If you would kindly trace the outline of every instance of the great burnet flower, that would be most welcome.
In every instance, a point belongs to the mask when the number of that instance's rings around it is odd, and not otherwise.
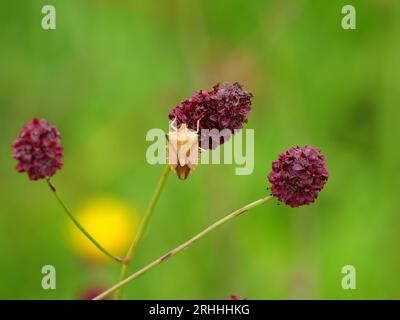
[[[63,167],[62,158],[64,154],[64,150],[61,144],[61,138],[60,134],[55,127],[51,125],[44,119],[40,120],[35,118],[23,127],[18,138],[17,138],[12,146],[12,152],[14,159],[16,159],[18,163],[16,168],[18,172],[26,172],[31,180],[36,180],[53,176],[57,171]]]
[[[320,149],[307,146],[302,147],[293,147],[280,154],[278,160],[272,163],[272,172],[268,174],[268,179],[272,185],[271,190],[272,194],[280,201],[292,207],[298,207],[302,205],[314,203],[319,193],[323,188],[328,179],[328,172],[326,167],[325,158],[320,152]]]
[[[81,290],[78,294],[77,298],[80,300],[91,300],[104,291],[105,289],[102,285],[98,285],[94,284],[96,285],[90,285],[85,288],[81,289]],[[105,300],[110,300],[106,298]]]
[[[203,130],[200,133],[200,142],[202,147],[206,149],[214,148],[225,142],[234,131],[242,129],[243,125],[248,119],[248,114],[251,110],[251,100],[253,96],[250,92],[244,91],[242,85],[238,82],[232,84],[226,83],[222,86],[218,83],[209,92],[201,90],[190,97],[189,99],[182,102],[170,111],[169,118],[171,121],[175,119],[178,127],[183,123],[187,124],[188,128],[193,130],[197,130],[197,124],[200,119],[199,130],[206,129],[210,130],[215,129],[221,131],[225,129],[224,136],[218,135],[209,134]],[[208,139],[208,144],[203,142]]]

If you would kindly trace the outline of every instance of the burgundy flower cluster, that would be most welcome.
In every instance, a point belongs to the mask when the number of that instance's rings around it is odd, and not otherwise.
[[[320,149],[308,146],[303,147],[294,147],[290,148],[285,152],[280,154],[278,160],[273,162],[272,167],[272,172],[267,176],[272,186],[271,190],[273,195],[280,201],[292,207],[298,207],[302,205],[313,203],[324,186],[328,179],[328,173],[325,162],[325,157],[320,154]]]
[[[251,110],[251,100],[253,96],[250,92],[244,91],[242,85],[238,82],[232,84],[226,82],[223,86],[216,84],[211,91],[207,92],[201,90],[193,95],[190,98],[171,110],[169,114],[169,120],[176,120],[178,127],[183,123],[187,124],[188,128],[195,130],[197,129],[197,123],[200,119],[199,129],[206,129],[210,130],[215,129],[221,131],[228,128],[227,133],[224,137],[218,134],[217,141],[212,135],[207,135],[200,133],[200,142],[202,147],[206,149],[215,148],[226,141],[234,131],[242,129],[243,124],[247,122],[248,114]],[[208,139],[208,143],[204,143],[205,139]]]
[[[170,111],[169,118],[176,121],[178,126],[184,123],[192,130],[196,130],[198,121],[200,120],[199,128],[220,131],[226,129],[232,134],[237,129],[241,129],[247,121],[248,114],[251,110],[251,102],[252,94],[243,90],[241,85],[237,82],[233,84],[226,83],[222,88],[218,83],[210,92],[200,91]],[[325,158],[317,147],[303,146],[305,147],[293,147],[280,154],[278,160],[272,163],[272,172],[268,174],[268,179],[272,186],[271,189],[272,195],[282,202],[292,207],[297,207],[314,202],[328,180],[328,173],[325,162]],[[60,134],[55,127],[51,125],[45,120],[33,119],[24,126],[12,147],[13,156],[17,161],[17,172],[26,172],[31,180],[36,180],[53,176],[63,166],[62,159],[64,153]],[[215,148],[215,142],[209,145]],[[220,140],[217,145],[226,141]],[[219,134],[218,139],[224,139]],[[207,139],[213,139],[209,135]]]
[[[64,149],[60,142],[61,138],[60,134],[55,127],[50,125],[46,120],[33,119],[25,125],[21,131],[19,136],[12,146],[13,157],[17,160],[17,172],[26,172],[31,180],[36,180],[53,176],[57,170],[62,168],[63,165],[62,160],[64,153]]]

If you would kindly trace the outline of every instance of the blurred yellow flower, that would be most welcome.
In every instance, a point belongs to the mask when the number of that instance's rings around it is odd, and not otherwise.
[[[120,200],[110,197],[98,197],[88,200],[77,212],[76,216],[78,220],[95,239],[112,254],[123,258],[134,237],[137,230],[139,218],[136,210],[134,210],[128,205]],[[74,225],[69,224],[69,234],[74,250],[85,259],[95,262],[106,262],[109,258],[91,243]]]

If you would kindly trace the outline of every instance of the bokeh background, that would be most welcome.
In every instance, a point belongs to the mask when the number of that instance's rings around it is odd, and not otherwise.
[[[145,154],[149,143],[144,140],[150,128],[168,128],[167,112],[198,89],[209,89],[218,81],[239,81],[254,94],[254,107],[246,127],[255,129],[255,171],[249,176],[235,176],[234,165],[202,165],[185,183],[170,175],[149,230],[139,248],[131,273],[187,239],[221,216],[268,193],[266,176],[277,154],[290,146],[307,144],[320,147],[327,157],[330,179],[315,205],[294,209],[270,203],[221,228],[192,247],[127,286],[126,297],[133,299],[227,299],[233,294],[252,299],[400,299],[400,219],[398,207],[399,174],[400,56],[400,6],[397,0],[307,1],[256,0],[84,1],[72,0],[18,1],[4,0],[0,7],[0,299],[78,299],[89,290],[105,288],[117,281],[120,265],[90,258],[75,245],[68,220],[43,181],[30,182],[26,175],[16,173],[10,146],[24,123],[34,117],[46,118],[61,130],[65,150],[65,167],[53,178],[64,199],[77,214],[89,203],[111,198],[119,202],[127,219],[133,222],[140,218],[162,171],[162,166],[147,164]],[[94,229],[98,224],[109,229],[108,246],[112,247],[115,238],[133,238],[134,228],[122,236],[117,223],[104,221],[104,212],[102,218],[85,220]],[[41,7],[46,4],[55,5],[57,12],[57,30],[45,31],[41,29]],[[357,30],[343,30],[341,9],[344,4],[353,4],[357,11]],[[42,265],[55,265],[57,273],[57,290],[42,290]],[[357,269],[357,290],[343,290],[341,268],[349,263]]]

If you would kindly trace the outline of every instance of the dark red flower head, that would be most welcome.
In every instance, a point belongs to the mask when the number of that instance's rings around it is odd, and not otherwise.
[[[64,154],[64,149],[60,142],[61,138],[60,134],[55,127],[50,125],[46,120],[33,119],[25,125],[21,131],[19,136],[12,146],[12,150],[13,156],[18,162],[16,169],[19,172],[26,172],[31,180],[36,180],[53,176],[57,170],[62,168],[63,164],[61,160]]]
[[[105,289],[105,288],[101,286],[87,286],[89,287],[85,288],[79,293],[77,298],[80,300],[92,300],[106,290]],[[109,300],[109,298],[107,298],[104,300]]]
[[[201,90],[193,95],[188,99],[170,111],[169,118],[171,121],[176,119],[178,127],[183,123],[187,124],[188,128],[196,131],[198,119],[200,120],[199,129],[206,129],[210,130],[215,129],[221,131],[225,129],[224,136],[209,134],[203,130],[200,137],[200,142],[203,142],[202,147],[207,149],[214,148],[228,140],[229,136],[236,130],[242,129],[243,124],[247,122],[248,114],[251,110],[251,102],[252,94],[243,90],[242,85],[237,82],[233,84],[227,83],[222,86],[216,84],[211,91],[207,92]],[[205,139],[209,141],[208,146],[204,144]]]
[[[313,203],[316,199],[319,193],[323,188],[328,179],[328,174],[325,162],[325,157],[320,154],[320,149],[307,146],[303,147],[294,147],[290,148],[285,152],[280,154],[278,160],[272,163],[272,172],[267,176],[272,186],[271,190],[273,195],[280,201],[292,207],[298,207],[302,205]]]

